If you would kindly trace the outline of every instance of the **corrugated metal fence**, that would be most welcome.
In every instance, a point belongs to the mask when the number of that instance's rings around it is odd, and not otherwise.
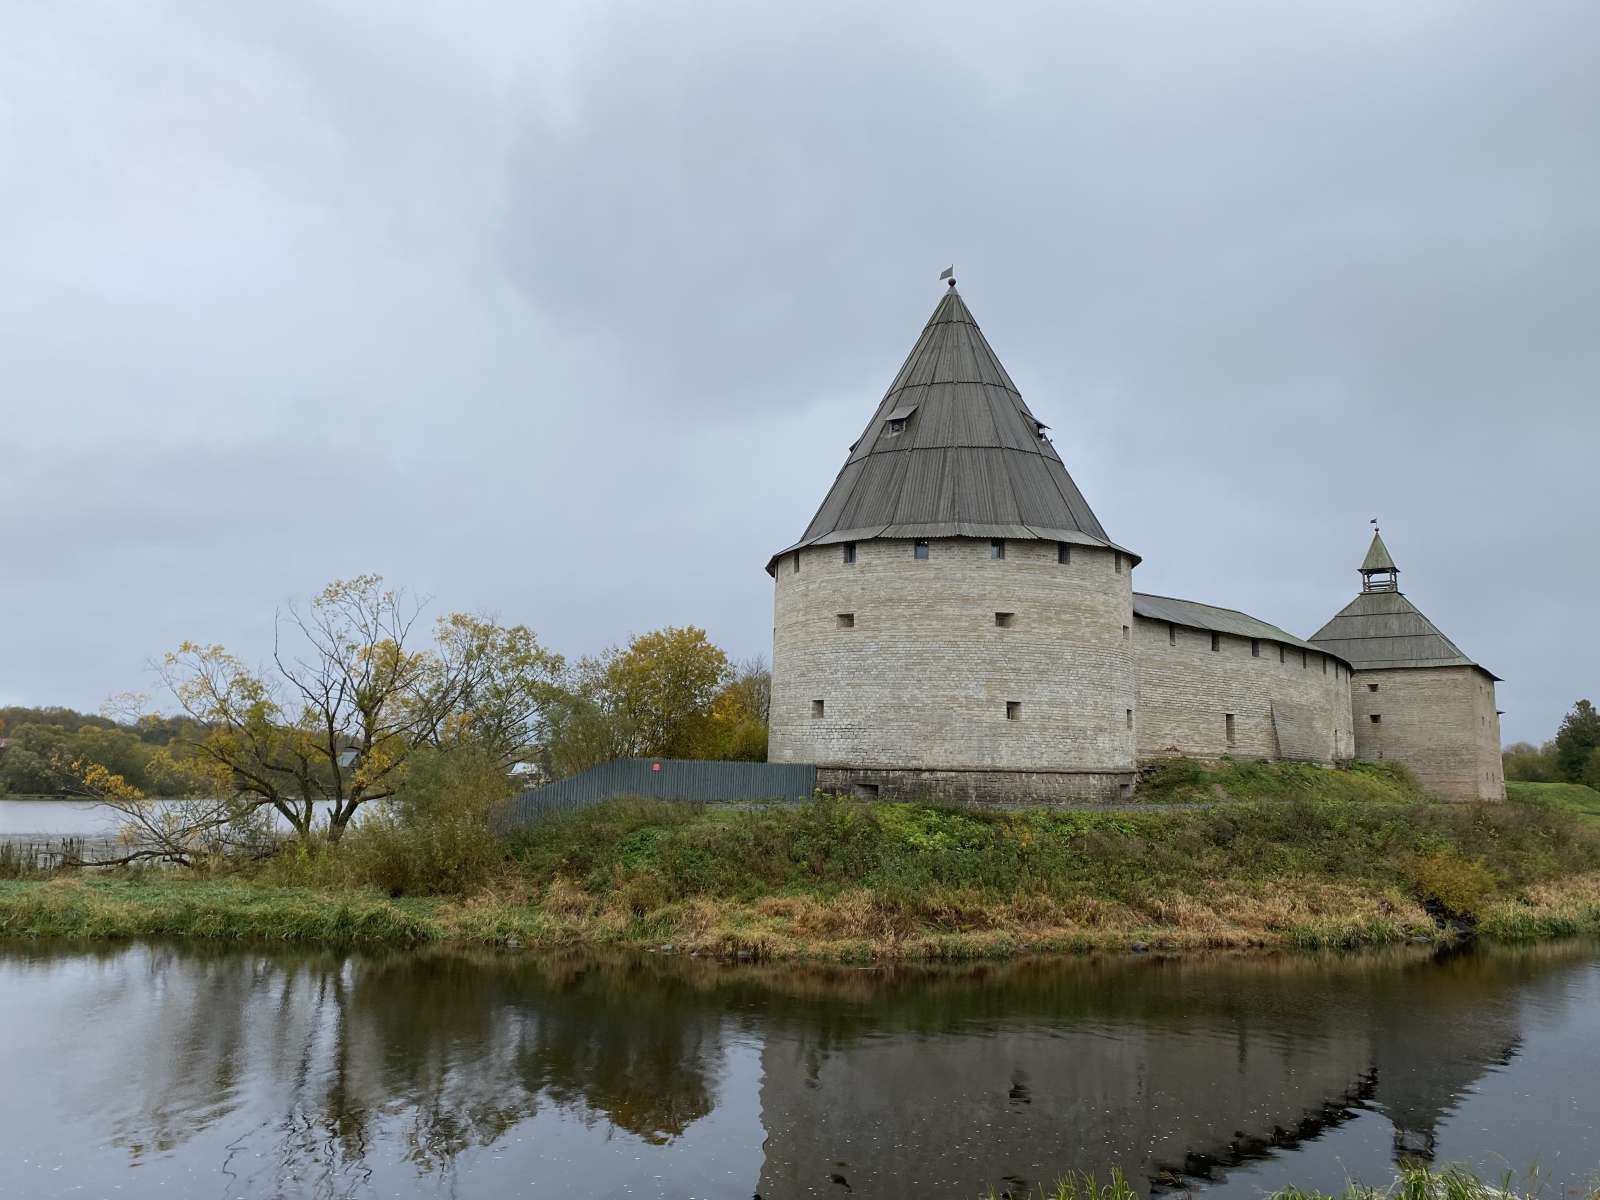
[[[696,802],[804,801],[812,798],[816,785],[816,767],[808,764],[794,764],[658,759],[620,759],[595,767],[558,782],[525,791],[510,801],[504,820],[506,829],[526,825],[552,813],[576,810],[621,796]]]

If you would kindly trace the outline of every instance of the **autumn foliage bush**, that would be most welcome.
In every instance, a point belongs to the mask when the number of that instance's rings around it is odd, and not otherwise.
[[[493,754],[470,748],[453,752],[430,751],[415,757],[405,784],[394,799],[372,811],[346,837],[337,851],[353,880],[395,896],[465,894],[481,889],[504,858],[504,848],[495,831],[496,810],[512,792],[502,765]]]

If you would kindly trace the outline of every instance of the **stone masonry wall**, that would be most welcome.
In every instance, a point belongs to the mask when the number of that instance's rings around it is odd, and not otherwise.
[[[1215,759],[1225,754],[1258,759],[1287,758],[1329,763],[1349,760],[1354,748],[1348,667],[1333,657],[1261,639],[1258,656],[1252,655],[1251,640],[1219,633],[1216,651],[1212,650],[1212,632],[1142,617],[1135,621],[1136,710],[1137,750],[1141,760],[1176,755]],[[1227,714],[1233,714],[1233,737],[1228,736]]]
[[[1409,767],[1426,793],[1448,800],[1503,800],[1505,795],[1500,745],[1500,732],[1493,683],[1484,672],[1470,666],[1359,671],[1351,682],[1357,757],[1369,761],[1395,760]]]
[[[1017,807],[1102,801],[1112,798],[1132,798],[1136,777],[1132,771],[1105,773],[1063,771],[935,770],[895,770],[880,768],[819,768],[816,783],[820,791],[888,800],[904,800],[999,807]]]
[[[1070,563],[1060,564],[1056,542],[1008,540],[1004,559],[991,559],[988,539],[932,539],[927,560],[917,560],[908,539],[858,542],[855,563],[847,564],[840,544],[815,547],[781,558],[776,567],[770,758],[780,762],[812,762],[823,768],[874,768],[895,772],[955,771],[1072,773],[1105,777],[1096,794],[1115,797],[1134,766],[1131,565],[1103,548],[1072,546]],[[1011,613],[1009,628],[997,625],[996,613]],[[1015,719],[1007,719],[1007,702],[1021,705]]]

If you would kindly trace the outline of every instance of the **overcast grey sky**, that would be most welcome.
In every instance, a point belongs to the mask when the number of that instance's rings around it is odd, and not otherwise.
[[[1600,693],[1600,647],[1592,629],[1600,586],[1600,7],[1587,0],[964,4],[354,3],[19,1],[0,8],[0,701],[95,707],[112,692],[152,687],[145,660],[189,637],[263,656],[277,603],[366,570],[435,596],[437,609],[489,610],[575,655],[667,623],[698,622],[736,656],[768,651],[772,603],[765,559],[799,535],[939,296],[938,270],[954,261],[966,300],[1112,536],[1144,555],[1137,587],[1241,608],[1304,636],[1351,598],[1372,515],[1381,517],[1407,593],[1467,652],[1501,675],[1506,740],[1547,737],[1574,697]]]

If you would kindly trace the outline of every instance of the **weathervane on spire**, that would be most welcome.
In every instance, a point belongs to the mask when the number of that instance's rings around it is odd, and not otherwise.
[[[954,277],[954,267],[951,265],[942,271],[939,277],[940,280],[948,280],[948,286],[953,289],[956,285],[956,281]]]
[[[1386,591],[1398,591],[1397,577],[1398,569],[1381,537],[1378,518],[1370,518],[1369,523],[1373,528],[1374,534],[1371,545],[1359,570],[1363,580],[1363,592]]]

